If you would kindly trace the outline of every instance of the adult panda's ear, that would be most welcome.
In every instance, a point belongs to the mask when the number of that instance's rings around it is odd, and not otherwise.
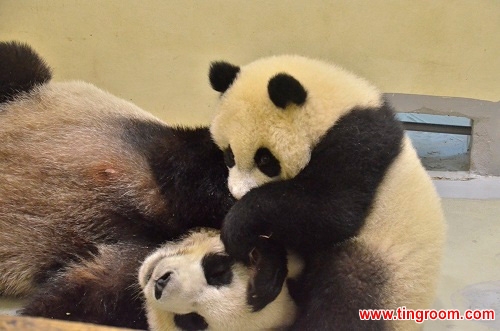
[[[209,77],[212,88],[216,91],[223,93],[228,89],[235,79],[240,70],[240,67],[231,64],[227,62],[221,61],[211,62]]]
[[[42,58],[30,47],[26,44],[13,41],[14,42],[0,42],[0,103],[12,100],[21,92],[28,92],[36,86],[48,82],[51,78],[51,70]]]
[[[275,105],[280,108],[285,109],[289,103],[293,103],[300,106],[306,101],[307,97],[307,92],[300,82],[290,75],[285,73],[279,73],[270,79],[268,86],[268,93],[270,98]]]

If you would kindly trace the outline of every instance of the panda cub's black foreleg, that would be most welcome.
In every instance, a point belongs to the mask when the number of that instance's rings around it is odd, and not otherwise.
[[[247,258],[249,253],[257,244],[259,237],[267,236],[300,253],[307,255],[321,249],[355,235],[363,223],[367,207],[356,205],[354,201],[338,198],[330,192],[310,187],[296,179],[288,181],[270,183],[252,190],[236,203],[226,216],[223,226],[221,236],[229,254],[243,260]]]
[[[255,270],[254,276],[250,283],[247,293],[247,302],[252,308],[254,312],[260,311],[271,302],[275,300],[277,296],[281,293],[283,285],[288,273],[287,266],[287,250],[280,244],[272,239],[261,237],[258,241],[257,245],[250,255],[250,264]]]
[[[388,168],[400,151],[403,134],[401,127],[394,119],[392,110],[387,104],[379,109],[356,109],[341,118],[326,134],[313,150],[309,164],[294,178],[282,181],[271,182],[251,190],[234,205],[226,216],[223,224],[221,237],[229,254],[243,260],[255,246],[260,235],[270,236],[287,247],[307,256],[356,235],[366,219],[378,188],[383,179]]]

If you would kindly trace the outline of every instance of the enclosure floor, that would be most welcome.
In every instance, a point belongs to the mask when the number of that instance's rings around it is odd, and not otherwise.
[[[500,200],[483,200],[443,199],[443,205],[448,225],[448,235],[437,299],[433,308],[438,309],[459,309],[462,314],[468,309],[494,309],[496,313],[496,321],[429,321],[424,324],[423,330],[427,331],[448,330],[500,330]]]
[[[443,199],[443,204],[448,224],[448,235],[437,299],[434,305],[434,309],[459,309],[463,314],[466,309],[495,309],[497,317],[495,321],[488,322],[470,321],[428,321],[423,324],[423,331],[454,330],[500,330],[500,200]],[[20,304],[18,300],[0,299],[0,314],[13,314]]]

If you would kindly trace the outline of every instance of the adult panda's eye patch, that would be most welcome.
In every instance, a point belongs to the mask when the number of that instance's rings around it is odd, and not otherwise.
[[[274,177],[279,175],[281,171],[280,163],[268,148],[260,147],[256,152],[254,157],[254,161],[259,170],[267,176],[270,177]]]
[[[224,159],[225,163],[228,168],[232,168],[235,164],[235,160],[233,152],[230,146],[228,146],[228,147],[224,152]]]
[[[233,259],[227,255],[214,253],[216,254],[208,254],[204,256],[202,261],[202,265],[206,280],[208,285],[216,286],[217,287],[221,286],[228,285],[232,282],[233,275],[232,271],[232,267],[234,263]]]

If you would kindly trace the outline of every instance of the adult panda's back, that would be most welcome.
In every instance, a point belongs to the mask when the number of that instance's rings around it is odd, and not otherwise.
[[[146,157],[124,139],[127,122],[136,121],[149,121],[153,123],[160,123],[151,116],[136,107],[93,86],[82,82],[44,84],[16,100],[0,106],[0,152],[3,156],[0,160],[0,177],[9,185],[3,185],[0,189],[0,200],[14,203],[4,203],[4,208],[12,212],[26,213],[30,208],[37,209],[42,214],[44,207],[51,208],[53,213],[68,212],[64,203],[70,203],[76,209],[78,201],[86,209],[96,210],[91,204],[98,204],[103,195],[108,194],[129,179],[133,180],[131,185],[147,182],[151,185],[155,184],[150,172]],[[17,205],[15,199],[24,199],[24,210]],[[169,127],[163,124],[163,131],[168,134]],[[47,198],[53,195],[54,201]],[[5,221],[8,217],[0,217]]]
[[[0,104],[0,137],[2,141],[0,151],[5,157],[0,160],[2,169],[14,172],[14,165],[17,161],[17,167],[20,171],[29,167],[37,168],[41,170],[62,172],[69,169],[63,167],[86,168],[97,160],[107,160],[117,157],[130,148],[123,143],[124,120],[146,120],[159,123],[154,118],[136,107],[89,84],[81,82],[43,84],[15,100],[5,104]],[[23,174],[35,176],[35,171],[27,171]],[[49,163],[53,168],[42,168]]]
[[[118,202],[126,200],[116,198],[116,214],[109,201],[121,191],[124,182],[133,176],[131,193],[139,185],[155,187],[145,159],[138,154],[123,156],[128,150],[121,140],[119,123],[113,123],[113,118],[139,116],[131,106],[123,107],[124,102],[107,94],[91,85],[80,82],[41,85],[13,100],[0,106],[0,201],[0,266],[3,271],[0,277],[0,293],[13,295],[26,294],[32,292],[34,281],[44,279],[51,272],[63,267],[65,262],[91,256],[97,253],[97,243],[116,241],[127,233],[131,236],[133,222],[128,229],[118,226],[120,216]]]

